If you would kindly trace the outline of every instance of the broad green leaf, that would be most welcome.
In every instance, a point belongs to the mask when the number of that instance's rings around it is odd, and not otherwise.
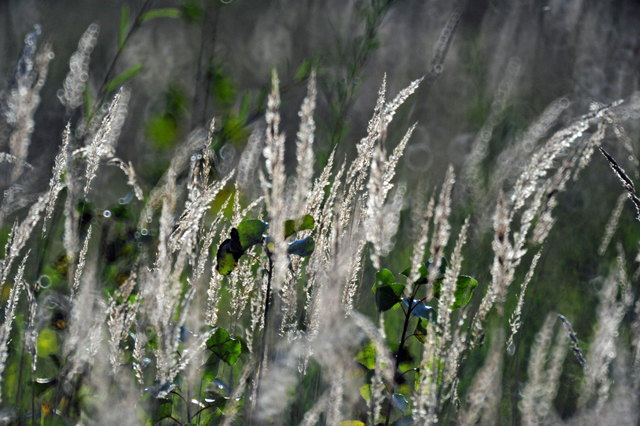
[[[347,421],[341,421],[339,424],[339,426],[365,426],[365,423],[361,421],[354,420],[351,420]]]
[[[466,306],[469,302],[473,294],[474,289],[478,286],[478,281],[472,277],[464,275],[460,275],[457,279],[455,293],[455,300],[450,309],[455,309]]]
[[[245,250],[256,244],[261,243],[263,239],[263,235],[269,225],[261,220],[251,219],[249,220],[245,220],[240,223],[237,228],[240,244],[243,250]]]
[[[312,230],[315,225],[315,221],[311,215],[307,214],[303,216],[296,219],[290,219],[285,221],[284,226],[284,237],[286,238],[302,230]]]
[[[142,64],[137,64],[110,80],[105,86],[105,90],[107,93],[111,92],[117,88],[125,82],[132,78],[142,70]]]
[[[450,307],[451,309],[455,309],[466,306],[471,299],[474,290],[478,285],[478,281],[472,277],[465,275],[461,275],[457,277],[456,283],[456,287],[454,291],[454,302]],[[434,297],[439,298],[441,294],[441,288],[445,277],[439,277],[434,283]]]
[[[130,8],[127,2],[122,6],[121,11],[120,24],[118,36],[118,50],[121,50],[124,46],[124,45],[128,31],[129,20],[130,14]]]
[[[219,327],[214,334],[207,340],[207,348],[210,350],[223,361],[230,365],[234,365],[242,353],[242,345],[238,339],[231,337],[227,331]]]
[[[213,382],[218,374],[219,364],[220,358],[215,354],[211,354],[207,360],[207,361],[203,367],[203,373],[202,377],[205,381],[209,382]]]
[[[370,390],[370,386],[369,384],[365,384],[360,387],[360,393],[364,400],[368,403],[370,402],[371,394]]]
[[[174,18],[172,19],[180,18],[182,15],[180,9],[174,8],[162,8],[158,9],[151,10],[143,14],[140,18],[140,23],[143,23],[153,19],[164,18]]]
[[[355,361],[361,364],[368,369],[371,370],[375,369],[375,362],[376,352],[374,343],[370,342],[367,346],[356,355]]]
[[[376,305],[379,311],[385,311],[393,307],[399,301],[405,286],[400,283],[396,283],[392,272],[387,269],[384,269],[376,273],[376,280],[372,289],[375,295]]]
[[[427,305],[423,302],[413,299],[412,306],[411,314],[417,317],[422,318],[428,320],[430,316],[434,309]],[[409,299],[404,297],[403,301],[405,305],[409,309]]]
[[[398,393],[394,393],[392,397],[392,400],[393,406],[400,410],[403,414],[407,411],[409,407],[409,403],[404,395]]]
[[[315,247],[315,242],[311,236],[303,239],[294,241],[288,244],[287,254],[292,254],[304,257],[308,256],[312,254]]]

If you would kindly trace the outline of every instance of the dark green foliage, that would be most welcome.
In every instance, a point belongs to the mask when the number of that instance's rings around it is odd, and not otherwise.
[[[395,279],[392,272],[387,269],[382,270],[377,272],[375,278],[375,282],[372,288],[375,295],[375,299],[378,310],[383,311],[390,309],[399,302],[405,286],[403,284],[395,282]]]

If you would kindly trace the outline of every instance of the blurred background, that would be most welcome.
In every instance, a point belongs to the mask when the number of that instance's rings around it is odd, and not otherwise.
[[[384,263],[394,270],[405,269],[412,237],[411,206],[424,199],[441,183],[448,163],[454,165],[462,183],[454,191],[454,234],[465,216],[472,213],[473,239],[468,247],[464,269],[486,286],[489,279],[491,215],[498,187],[507,189],[528,157],[524,154],[504,162],[499,154],[509,149],[548,106],[557,101],[566,107],[549,133],[588,111],[592,102],[607,104],[621,99],[637,101],[640,75],[640,2],[629,0],[559,0],[541,1],[475,0],[464,3],[441,0],[306,0],[64,1],[6,0],[0,2],[0,88],[7,89],[26,36],[38,23],[42,26],[42,40],[50,42],[55,53],[35,118],[36,123],[28,158],[34,169],[23,183],[27,195],[44,191],[67,118],[57,95],[69,68],[69,59],[90,23],[101,26],[97,44],[92,53],[87,92],[93,99],[105,94],[105,85],[114,78],[128,72],[126,85],[132,89],[129,114],[117,148],[118,157],[132,161],[145,190],[152,188],[166,169],[176,147],[195,129],[207,127],[212,115],[218,120],[214,147],[218,170],[224,174],[236,165],[252,130],[262,123],[271,70],[277,70],[281,84],[283,124],[292,168],[299,107],[305,94],[308,72],[316,69],[319,91],[316,118],[316,172],[323,166],[334,147],[340,160],[353,155],[373,110],[378,89],[386,73],[389,98],[418,77],[431,76],[399,112],[386,141],[393,148],[410,124],[419,122],[399,168],[397,180],[407,182],[408,195],[396,249]],[[570,183],[556,210],[557,219],[530,287],[518,351],[525,352],[548,311],[557,311],[571,319],[579,338],[590,339],[599,287],[615,254],[615,244],[621,241],[630,261],[635,257],[639,232],[632,205],[625,205],[619,227],[608,250],[598,255],[604,229],[622,189],[599,153],[577,181]],[[483,161],[485,197],[473,198],[464,190],[463,171],[473,144],[482,130],[490,129],[487,159]],[[574,409],[575,390],[572,374],[580,367],[568,361],[557,402],[559,413],[568,417]],[[505,365],[504,393],[516,404],[519,383],[526,379],[526,366],[516,362]],[[637,180],[637,174],[615,135],[609,134],[604,145]],[[637,150],[640,116],[632,109],[620,119]],[[100,179],[106,198],[123,197],[126,186],[107,185],[111,176],[106,172]],[[178,11],[141,22],[134,20],[144,11],[162,9]],[[438,51],[444,28],[454,23],[454,32],[444,51]],[[122,46],[122,15],[130,16]],[[445,55],[434,74],[434,54]],[[6,133],[0,129],[0,146],[6,151]],[[511,295],[507,307],[515,305],[515,295]]]

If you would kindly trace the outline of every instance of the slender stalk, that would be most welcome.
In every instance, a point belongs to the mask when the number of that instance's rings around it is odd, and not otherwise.
[[[267,289],[265,299],[265,304],[263,324],[263,333],[260,347],[258,365],[258,374],[256,386],[256,401],[259,399],[261,380],[266,348],[268,327],[268,321],[270,302],[271,288],[273,268],[273,262],[271,254],[267,250],[268,264],[268,274]]]
[[[394,375],[386,411],[385,420],[385,426],[389,425],[392,406],[393,393],[395,393],[396,383],[395,375],[399,367],[399,357],[406,342],[409,322],[413,309],[417,306],[418,302],[414,303],[414,299],[420,286],[418,283],[414,287],[413,293],[408,303],[408,308],[405,314],[405,318],[400,343],[396,352],[394,355],[394,369],[393,371]]]

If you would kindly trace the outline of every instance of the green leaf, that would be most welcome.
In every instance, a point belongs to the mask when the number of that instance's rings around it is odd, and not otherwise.
[[[217,251],[216,256],[217,263],[216,268],[221,275],[228,275],[233,271],[237,265],[238,261],[245,251],[240,243],[239,232],[236,228],[232,228],[230,234],[230,238],[223,241],[220,245]]]
[[[292,235],[297,232],[304,230],[312,230],[315,225],[315,221],[311,215],[307,214],[303,216],[296,219],[290,219],[285,221],[284,226],[284,237],[286,238]]]
[[[162,8],[158,9],[151,10],[143,14],[140,18],[140,23],[144,23],[150,20],[161,18],[174,18],[172,19],[180,18],[182,15],[181,10],[176,8]]]
[[[219,327],[214,334],[207,340],[207,348],[210,350],[223,361],[231,366],[234,365],[239,358],[242,352],[242,344],[238,339],[231,337],[227,331]]]
[[[240,223],[237,228],[237,231],[239,235],[239,241],[243,251],[256,244],[261,243],[263,239],[263,235],[267,228],[268,224],[260,220],[251,219],[253,220],[245,220]]]
[[[218,373],[220,358],[216,355],[212,353],[207,360],[207,361],[203,367],[204,368],[203,375],[203,379],[208,382],[213,382],[215,379]]]
[[[370,401],[371,395],[370,386],[369,384],[365,384],[360,387],[360,394],[367,403],[371,402]]]
[[[461,275],[457,277],[455,293],[454,291],[455,300],[450,309],[455,309],[466,306],[469,302],[473,294],[474,289],[478,286],[478,281],[472,277],[465,275]]]
[[[142,64],[136,64],[130,68],[119,75],[115,77],[105,85],[105,89],[106,93],[111,92],[117,88],[125,82],[132,78],[142,70]]]
[[[361,421],[355,420],[351,420],[347,421],[341,421],[339,424],[339,426],[365,426],[365,423]]]
[[[292,254],[304,257],[311,255],[313,252],[315,247],[315,243],[312,237],[310,236],[303,239],[294,241],[288,244],[287,254]]]
[[[126,3],[122,5],[121,11],[120,24],[118,36],[118,50],[121,50],[124,46],[124,45],[128,31],[129,20],[130,14],[130,6]]]
[[[374,343],[370,342],[367,346],[356,355],[355,361],[361,364],[368,369],[371,370],[375,369],[375,362],[376,352]]]
[[[393,307],[399,301],[405,286],[400,283],[396,283],[392,272],[387,269],[384,269],[376,273],[376,280],[372,289],[374,293],[377,307],[379,311],[385,311]]]
[[[311,62],[308,60],[304,60],[299,67],[294,77],[294,81],[301,81],[307,77],[309,75],[311,66]]]

